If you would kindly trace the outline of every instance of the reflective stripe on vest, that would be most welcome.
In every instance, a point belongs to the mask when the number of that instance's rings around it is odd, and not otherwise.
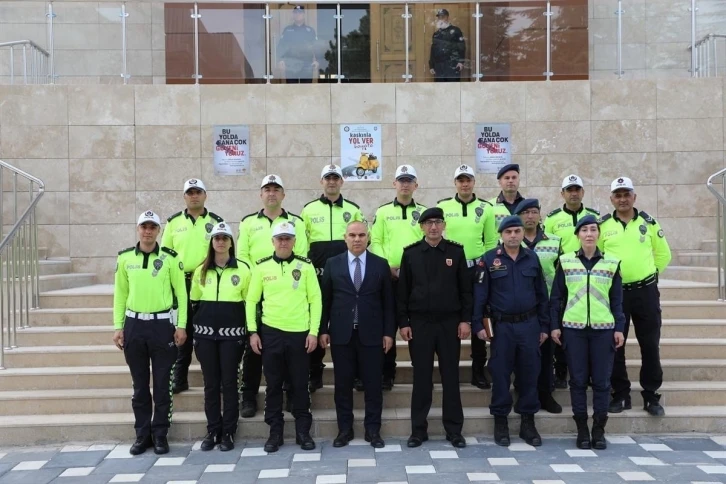
[[[595,329],[614,329],[614,318],[610,310],[609,291],[619,263],[617,259],[606,257],[599,260],[591,270],[587,270],[581,261],[573,254],[560,257],[560,263],[563,270],[568,291],[568,298],[563,317],[562,327],[580,329],[589,326]]]

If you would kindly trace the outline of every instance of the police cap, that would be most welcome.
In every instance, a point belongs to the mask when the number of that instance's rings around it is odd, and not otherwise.
[[[419,218],[419,224],[423,224],[426,220],[433,219],[439,219],[444,220],[444,213],[442,209],[438,207],[433,207],[427,209],[423,212]]]
[[[229,225],[225,222],[221,222],[213,227],[210,234],[212,238],[217,235],[224,235],[232,239],[233,235],[232,231]]]
[[[527,210],[531,208],[535,208],[540,209],[540,204],[538,199],[532,199],[526,199],[522,201],[517,205],[515,209],[514,214],[518,215]]]
[[[503,219],[498,229],[498,232],[501,233],[505,230],[509,228],[516,227],[523,227],[523,223],[520,217],[516,215],[510,215]]]
[[[449,16],[449,12],[447,9],[443,9],[443,8],[437,11],[436,17],[441,17],[445,16],[447,17]]]
[[[515,171],[520,174],[520,168],[518,164],[507,164],[500,169],[497,174],[497,179],[499,179],[506,173],[510,171]]]
[[[597,219],[594,215],[588,214],[580,219],[575,226],[574,233],[577,235],[579,231],[583,226],[588,225],[594,224],[599,225]]]

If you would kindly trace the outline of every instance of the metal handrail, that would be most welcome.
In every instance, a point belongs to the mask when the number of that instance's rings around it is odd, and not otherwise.
[[[22,75],[24,84],[44,84],[52,82],[49,68],[51,59],[50,53],[31,40],[19,40],[0,43],[0,48],[9,48],[10,84],[15,84],[15,49],[22,46]]]
[[[29,327],[29,309],[39,307],[39,271],[36,208],[45,191],[44,182],[37,178],[5,162],[0,159],[0,194],[4,196],[3,175],[6,170],[12,174],[12,198],[9,199],[12,204],[11,210],[3,210],[3,197],[0,195],[0,226],[4,226],[3,218],[6,211],[12,215],[13,224],[7,235],[0,242],[0,266],[3,272],[3,284],[0,288],[0,369],[4,368],[4,350],[17,347],[17,329]],[[28,181],[28,207],[19,215],[18,195],[24,191],[19,190],[18,176]]]
[[[719,39],[726,39],[726,35],[722,34],[715,34],[711,33],[704,36],[699,41],[694,41],[692,46],[689,46],[687,50],[691,50],[693,71],[694,77],[719,77],[718,50]],[[726,48],[726,41],[721,43],[722,47]]]
[[[726,283],[724,273],[726,269],[726,167],[710,176],[707,181],[706,186],[714,195],[717,199],[718,203],[717,212],[717,228],[716,232],[717,242],[717,260],[718,282],[718,297],[720,301],[726,302]],[[714,186],[714,180],[720,177],[722,194]]]

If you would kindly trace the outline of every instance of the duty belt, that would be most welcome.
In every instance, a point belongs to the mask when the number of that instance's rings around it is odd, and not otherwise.
[[[658,275],[659,274],[655,273],[642,280],[631,283],[623,284],[623,289],[628,291],[648,286],[658,282]]]
[[[537,315],[537,311],[535,307],[529,311],[523,313],[517,314],[510,314],[496,313],[492,314],[492,320],[496,322],[513,323],[523,322],[526,321],[532,317]]]
[[[483,260],[483,256],[481,256],[475,259],[469,260],[466,261],[468,269],[469,268],[471,268],[475,266],[482,260]]]
[[[166,312],[152,313],[138,313],[127,309],[125,313],[127,317],[148,321],[149,320],[167,320],[171,318],[171,315],[168,309]]]

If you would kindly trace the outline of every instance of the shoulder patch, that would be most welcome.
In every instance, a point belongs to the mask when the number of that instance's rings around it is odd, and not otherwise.
[[[126,248],[119,251],[118,250],[118,255],[120,255],[127,252],[134,250],[137,247],[133,246],[132,247]]]
[[[601,224],[612,218],[612,214],[608,213],[600,218],[597,222]]]
[[[321,199],[317,198],[313,200],[312,199],[309,203],[308,201],[304,206],[304,207],[308,207],[307,206],[316,202],[319,202],[320,200]]]
[[[250,268],[249,264],[242,260],[238,259],[235,260],[238,262],[238,266],[239,264],[240,263],[245,265],[243,266],[246,266],[249,270]]]
[[[654,225],[656,224],[656,222],[654,218],[645,212],[644,211],[640,211],[639,214],[647,223]]]
[[[379,209],[389,205],[391,205],[394,203],[392,202],[387,202],[385,203],[380,205],[378,208]]]
[[[294,255],[294,258],[312,264],[312,261],[309,259],[305,257],[297,255]]]
[[[555,215],[561,212],[562,210],[562,208],[558,208],[553,210],[546,215],[546,217],[550,217]],[[598,214],[599,216],[599,213]]]
[[[273,256],[271,255],[257,260],[256,263],[258,265],[264,262],[273,258]]]
[[[301,216],[288,211],[287,214],[302,221],[303,220]]]
[[[464,247],[462,244],[457,242],[450,239],[446,239],[447,242],[452,245],[455,246],[459,247],[463,249]]]
[[[437,201],[437,206],[440,202],[441,203],[445,201],[448,201],[453,199],[453,197],[446,197],[448,198],[444,198]]]
[[[360,209],[360,206],[357,204],[349,200],[344,198],[344,202],[346,202],[354,206],[359,209]]]
[[[259,212],[253,212],[251,213],[246,215],[242,217],[241,222],[242,222],[246,219],[253,216],[257,216]]]
[[[166,247],[161,247],[161,251],[165,252],[175,257],[179,256],[178,255],[178,253],[174,250],[170,248]]]
[[[416,246],[420,244],[421,243],[423,239],[420,240],[415,242],[404,247],[403,249],[404,251],[408,249]]]
[[[219,223],[224,221],[223,218],[216,214],[212,212],[208,212],[208,214],[211,218],[215,220]]]
[[[590,212],[594,214],[599,216],[600,214],[601,213],[597,210],[589,207],[585,207],[585,210]]]
[[[169,222],[173,220],[173,219],[182,215],[183,213],[183,211],[180,211],[176,213],[167,218],[167,222]]]

